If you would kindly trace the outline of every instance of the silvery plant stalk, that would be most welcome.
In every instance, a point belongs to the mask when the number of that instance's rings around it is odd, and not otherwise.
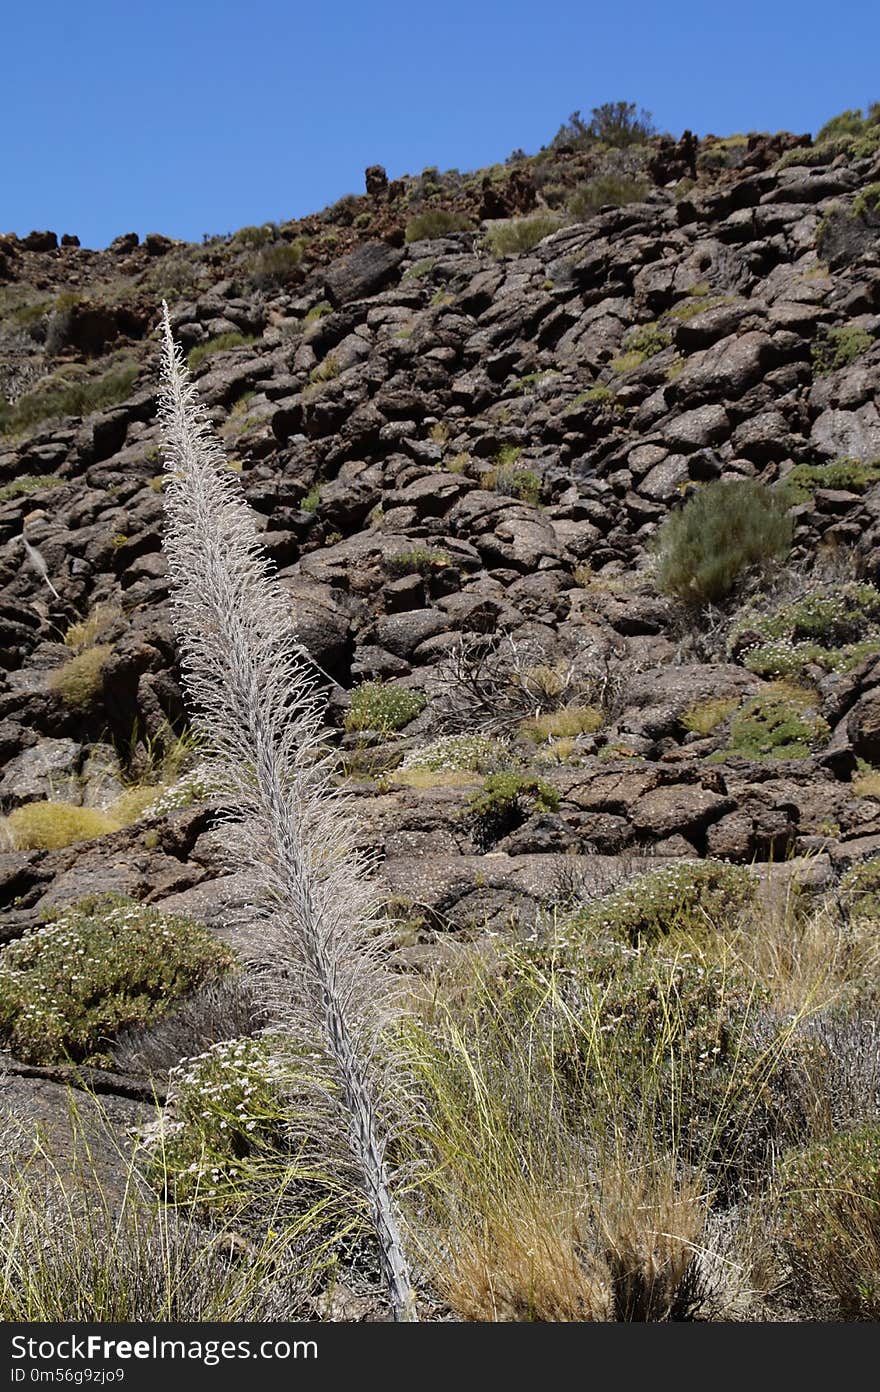
[[[396,1320],[416,1320],[413,1289],[385,1157],[388,1128],[385,1112],[395,1058],[384,1031],[397,1012],[393,975],[387,970],[387,943],[376,930],[377,903],[365,858],[355,844],[353,819],[333,778],[334,762],[322,737],[322,706],[311,663],[296,639],[284,591],[272,575],[239,484],[199,404],[164,303],[160,420],[167,478],[165,548],[170,573],[172,610],[186,690],[207,749],[210,774],[230,806],[230,844],[240,868],[249,874],[260,938],[257,961],[265,973],[272,1021],[303,1048],[317,1074],[315,1104],[309,1111],[310,1134],[361,1189],[376,1234],[391,1307]]]

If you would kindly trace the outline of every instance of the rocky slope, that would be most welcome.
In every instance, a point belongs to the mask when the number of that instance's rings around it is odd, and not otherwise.
[[[880,809],[864,767],[880,760],[880,648],[869,614],[847,661],[805,660],[797,693],[780,692],[772,664],[748,661],[769,631],[722,614],[700,618],[656,589],[651,548],[660,523],[698,486],[716,478],[754,478],[773,485],[798,469],[794,553],[769,614],[814,586],[880,582],[880,578],[880,156],[784,136],[736,143],[654,141],[641,160],[646,196],[552,228],[533,248],[507,255],[502,234],[548,212],[541,190],[589,179],[596,157],[570,149],[468,179],[387,183],[381,170],[368,171],[368,194],[312,219],[187,248],[160,237],[121,238],[103,253],[56,245],[53,234],[0,239],[0,384],[7,398],[0,441],[0,797],[4,814],[46,799],[102,810],[122,794],[147,740],[155,751],[185,721],[168,615],[155,406],[156,302],[167,294],[178,339],[193,356],[200,395],[221,433],[283,583],[303,645],[332,681],[330,712],[357,793],[365,843],[376,852],[413,955],[440,937],[530,924],[539,905],[606,887],[645,856],[714,856],[744,863],[815,854],[824,875],[880,850]],[[4,941],[16,936],[53,906],[108,888],[195,914],[235,939],[237,894],[225,869],[210,798],[53,850],[7,847],[0,856]],[[476,772],[444,764],[444,746],[417,778],[412,753],[444,737],[471,733],[493,742]],[[363,716],[351,692],[372,681],[416,692],[407,724]],[[785,740],[737,741],[732,725],[743,711],[770,725],[779,699],[803,728]],[[406,242],[407,218],[440,208],[471,219],[474,229]],[[482,816],[473,806],[486,770],[516,770],[520,792]],[[79,684],[57,679],[73,653],[96,653]],[[102,620],[72,649],[69,628],[97,610]],[[571,717],[536,729],[523,722],[561,710]]]

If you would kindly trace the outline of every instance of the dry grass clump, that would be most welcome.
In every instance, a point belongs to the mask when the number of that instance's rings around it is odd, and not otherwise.
[[[77,653],[52,674],[49,683],[50,689],[57,692],[68,707],[77,714],[84,715],[92,708],[101,690],[103,668],[112,651],[112,646],[107,644],[97,644]]]
[[[71,844],[108,834],[119,829],[120,823],[107,811],[49,800],[29,803],[14,810],[0,822],[0,835],[14,850],[55,850]]]
[[[122,610],[119,605],[108,601],[95,604],[85,618],[70,625],[64,636],[64,644],[75,651],[93,647],[122,616]]]

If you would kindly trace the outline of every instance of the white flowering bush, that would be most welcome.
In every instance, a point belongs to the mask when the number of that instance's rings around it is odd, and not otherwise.
[[[240,1206],[243,1191],[253,1183],[255,1171],[269,1163],[285,1163],[289,1123],[282,1085],[290,1072],[279,1051],[281,1042],[268,1036],[239,1038],[220,1042],[171,1071],[161,1133],[161,1151],[155,1154],[156,1175],[178,1203],[197,1202],[213,1207]]]
[[[676,930],[691,933],[717,929],[730,923],[756,900],[757,883],[747,868],[728,865],[721,862],[683,860],[639,876],[611,894],[597,901],[578,914],[573,924],[574,929],[629,942],[634,945],[653,942]]]
[[[206,769],[200,765],[172,783],[157,791],[158,795],[141,813],[141,818],[156,818],[190,805],[212,795],[215,790],[212,786]]]
[[[829,671],[848,672],[867,656],[880,650],[880,591],[874,585],[849,583],[822,586],[794,602],[784,604],[769,613],[746,609],[731,635],[729,647],[742,649],[743,638],[755,635],[742,656],[744,666],[762,677],[779,678],[799,675],[810,664]]]
[[[96,1065],[110,1064],[109,1040],[124,1027],[153,1024],[174,1000],[235,967],[234,955],[205,929],[185,916],[164,914],[157,909],[119,897],[103,896],[82,901],[0,951],[0,1044],[25,1062],[45,1064],[68,1060]]]
[[[400,765],[401,771],[424,770],[434,772],[480,772],[498,762],[505,752],[504,747],[497,741],[479,734],[446,736],[429,745],[409,753]]]

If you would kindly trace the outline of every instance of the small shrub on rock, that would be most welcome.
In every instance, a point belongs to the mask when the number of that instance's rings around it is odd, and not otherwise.
[[[568,210],[575,219],[587,219],[602,207],[609,206],[624,206],[630,203],[642,201],[646,196],[650,186],[642,180],[620,175],[610,174],[597,177],[580,186],[575,190],[568,203]]]
[[[724,600],[746,574],[764,570],[787,556],[792,542],[792,521],[787,512],[785,500],[754,480],[708,483],[664,522],[657,537],[657,576],[660,589],[698,608]]]
[[[472,226],[471,219],[465,214],[445,209],[428,209],[416,214],[408,221],[405,232],[406,243],[437,239],[458,232],[470,230]]]
[[[110,896],[85,900],[0,951],[0,1035],[6,1048],[22,1061],[45,1064],[69,1060],[96,1065],[108,1062],[107,1040],[124,1027],[154,1022],[173,1000],[233,968],[234,955],[196,922],[122,898]]]
[[[357,687],[352,694],[350,707],[345,720],[345,727],[349,732],[372,731],[391,733],[402,728],[414,719],[426,705],[426,698],[423,693],[391,683],[372,681]]]
[[[385,565],[390,574],[401,576],[416,573],[425,576],[450,564],[449,553],[440,549],[423,547],[414,547],[408,551],[396,553],[386,558]]]
[[[281,241],[264,247],[257,252],[250,264],[248,279],[254,289],[267,289],[282,288],[291,281],[298,271],[302,260],[303,248],[301,243]]]
[[[841,458],[830,464],[812,465],[802,464],[794,466],[777,484],[778,491],[783,492],[789,505],[811,501],[816,489],[831,489],[861,492],[871,484],[880,480],[880,467],[857,459]]]
[[[690,936],[699,936],[726,928],[736,923],[743,912],[754,904],[757,888],[755,879],[746,868],[709,861],[683,861],[639,876],[582,911],[572,922],[573,932],[625,941],[634,946],[653,943],[674,932]]]
[[[538,778],[514,770],[490,774],[486,779],[483,789],[471,796],[466,813],[470,821],[475,838],[481,846],[489,846],[523,823],[532,812],[555,812],[559,806],[559,795],[552,786]]]
[[[556,711],[548,712],[526,721],[520,726],[521,733],[535,744],[543,744],[555,739],[569,739],[581,734],[592,734],[602,727],[604,719],[604,713],[599,707],[570,705]]]
[[[216,1043],[206,1051],[171,1070],[160,1163],[157,1155],[153,1177],[177,1203],[198,1202],[219,1211],[228,1205],[238,1215],[244,1190],[254,1185],[258,1170],[267,1163],[282,1166],[289,1151],[289,1119],[283,1090],[291,1067],[275,1054],[282,1041],[248,1036]]]
[[[400,766],[402,771],[423,770],[434,772],[481,772],[490,767],[504,755],[504,746],[497,741],[477,734],[447,736],[421,749],[416,750],[407,755]]]
[[[497,257],[511,256],[531,250],[552,233],[558,231],[562,223],[558,217],[544,215],[513,220],[493,226],[486,236],[487,244],[492,254]]]
[[[35,492],[63,486],[66,480],[54,475],[21,475],[0,487],[0,503],[20,497],[28,496]]]

